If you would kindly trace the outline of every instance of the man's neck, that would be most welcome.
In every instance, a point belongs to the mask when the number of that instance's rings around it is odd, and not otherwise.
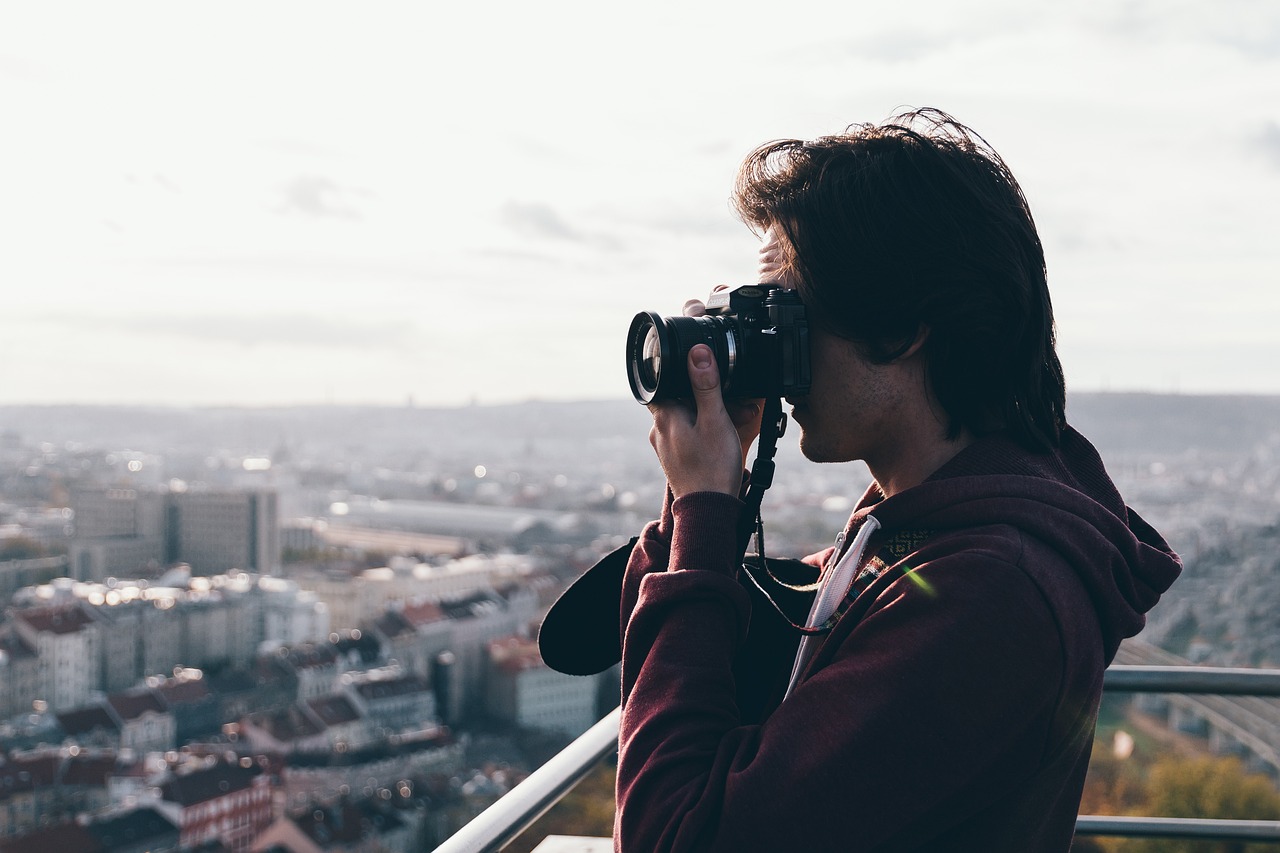
[[[868,467],[885,497],[892,496],[920,484],[975,440],[968,431],[963,431],[954,439],[943,437],[932,441],[903,443],[883,458],[868,461]]]

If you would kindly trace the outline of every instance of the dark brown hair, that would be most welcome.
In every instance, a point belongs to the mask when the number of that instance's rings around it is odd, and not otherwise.
[[[1031,449],[1056,447],[1065,419],[1065,384],[1055,347],[1055,332],[1042,248],[1027,201],[1007,165],[982,137],[939,110],[921,109],[900,115],[881,125],[852,125],[845,133],[809,141],[784,140],[767,143],[748,156],[739,172],[733,200],[742,219],[758,229],[774,226],[785,234],[802,297],[813,323],[859,344],[870,359],[885,364],[903,355],[923,333],[922,352],[932,390],[947,413],[951,438],[965,428],[977,435],[1003,429]]]

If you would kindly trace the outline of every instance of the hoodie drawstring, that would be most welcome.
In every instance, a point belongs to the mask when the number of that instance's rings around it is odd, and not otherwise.
[[[831,571],[824,573],[819,591],[816,595],[805,625],[810,628],[822,625],[835,611],[848,591],[861,564],[870,536],[882,526],[874,516],[867,515],[854,540],[838,561]],[[789,697],[799,680],[802,671],[824,638],[817,635],[804,635],[801,640],[784,700]]]

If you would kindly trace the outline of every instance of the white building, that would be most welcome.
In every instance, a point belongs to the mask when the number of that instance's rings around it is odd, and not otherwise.
[[[50,710],[72,709],[86,704],[98,684],[100,635],[98,626],[86,610],[77,604],[16,612],[14,622],[17,631],[36,654],[39,662],[38,691],[34,698],[44,699]]]
[[[596,722],[597,678],[567,675],[551,669],[543,661],[535,641],[518,637],[509,637],[491,642],[488,647],[490,670],[488,675],[486,709],[495,718],[521,727],[561,733],[571,737],[580,735]]]
[[[331,630],[339,631],[366,627],[393,602],[418,599],[435,601],[465,596],[529,576],[535,571],[536,561],[525,555],[504,554],[500,555],[473,555],[434,565],[401,559],[393,560],[390,566],[365,570],[354,577],[343,574],[321,574],[295,577],[301,588],[312,591],[328,610]]]

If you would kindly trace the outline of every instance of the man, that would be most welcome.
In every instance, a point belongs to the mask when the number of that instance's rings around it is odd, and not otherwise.
[[[742,218],[765,235],[761,272],[772,282],[798,290],[811,324],[812,389],[803,399],[789,399],[805,456],[817,462],[864,460],[875,478],[834,547],[807,560],[822,571],[806,627],[747,642],[748,626],[778,621],[740,579],[736,548],[743,453],[760,429],[751,407],[724,403],[711,351],[699,344],[688,355],[693,400],[654,405],[651,440],[670,485],[662,519],[647,526],[630,556],[622,591],[623,687],[615,843],[621,851],[882,850],[1067,851],[1092,743],[1104,668],[1180,571],[1180,563],[1158,534],[1124,506],[1091,445],[1068,425],[1041,245],[1023,192],[1002,160],[981,138],[940,111],[922,110],[818,140],[773,142],[752,153],[741,169],[735,199]]]

